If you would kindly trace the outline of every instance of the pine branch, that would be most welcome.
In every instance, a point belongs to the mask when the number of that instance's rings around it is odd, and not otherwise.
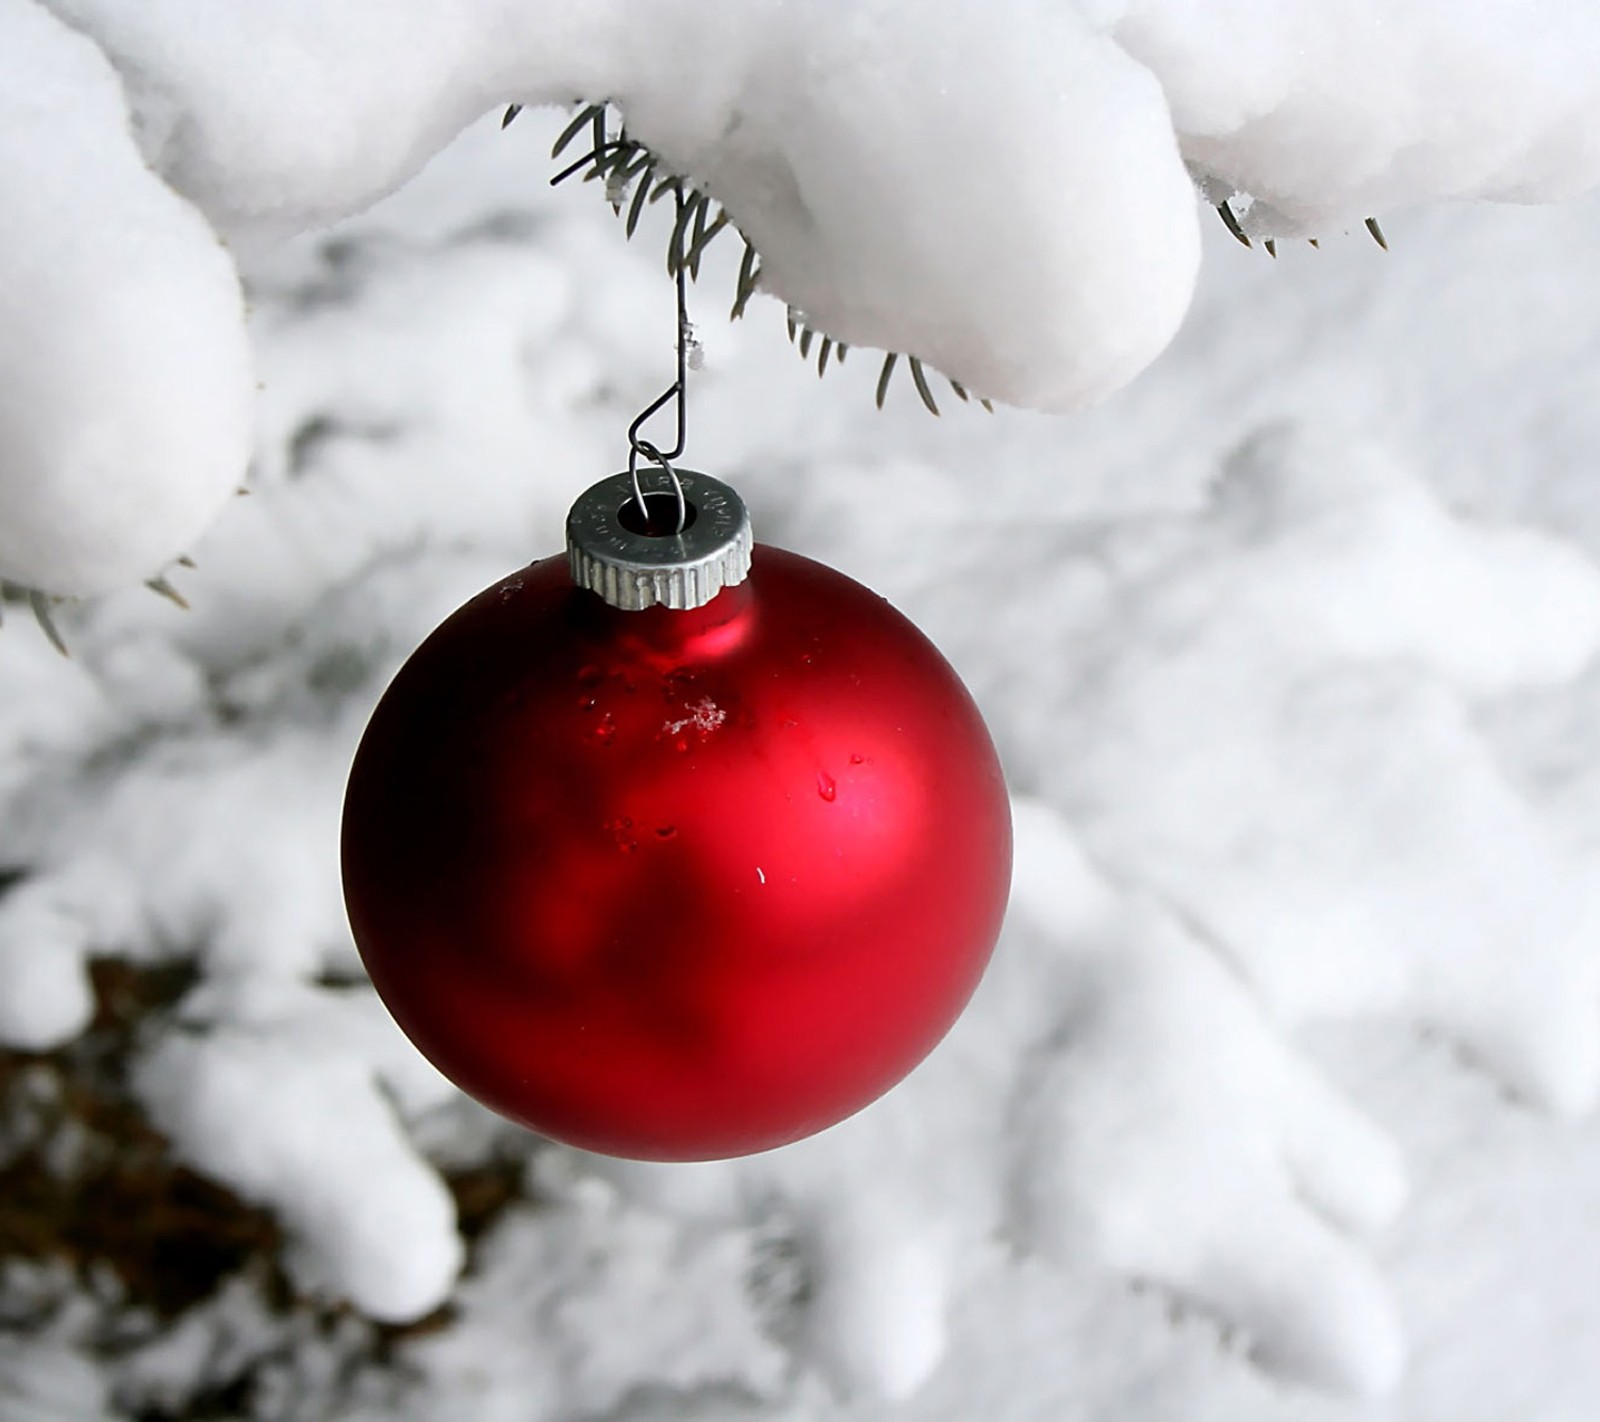
[[[55,618],[56,609],[76,601],[69,597],[48,593],[42,590],[0,579],[0,628],[4,625],[3,608],[6,603],[20,603],[27,606],[47,640],[61,655],[71,657],[70,648]],[[183,610],[189,610],[190,603],[164,573],[145,581],[145,587]],[[196,568],[195,560],[185,555],[174,560],[176,565],[189,569]]]
[[[553,144],[551,157],[558,160],[588,130],[589,150],[558,171],[551,181],[554,186],[580,176],[583,182],[601,182],[615,214],[621,216],[626,208],[624,235],[631,240],[638,228],[645,210],[670,192],[683,198],[667,243],[665,265],[674,278],[682,268],[692,280],[698,280],[703,255],[724,231],[736,232],[745,245],[729,320],[743,319],[752,296],[760,289],[761,263],[757,248],[725,207],[682,175],[668,172],[657,155],[628,134],[624,123],[611,134],[608,104],[586,104],[579,108]],[[786,325],[790,341],[807,361],[820,336],[816,364],[818,375],[845,361],[848,345],[816,329],[793,308],[787,308]],[[921,403],[935,415],[939,414],[922,359],[908,356],[906,363]],[[876,391],[876,404],[881,408],[901,353],[886,354]],[[522,109],[513,103],[505,111],[501,127],[508,126]],[[971,398],[967,391],[952,379],[949,386],[963,403]],[[983,408],[992,412],[991,402],[979,400]]]
[[[1245,231],[1229,199],[1216,205],[1216,210],[1227,231],[1247,249],[1253,246],[1252,240]],[[1389,245],[1376,217],[1367,217],[1364,222],[1365,229],[1380,248],[1387,253]],[[1270,258],[1277,258],[1276,239],[1266,238],[1260,243]],[[1321,246],[1318,238],[1307,238],[1309,245],[1315,249]]]

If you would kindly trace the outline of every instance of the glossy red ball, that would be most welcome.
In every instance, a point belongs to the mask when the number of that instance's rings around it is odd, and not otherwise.
[[[565,557],[543,560],[488,589],[448,618],[406,664],[379,704],[353,764],[342,827],[345,894],[356,941],[380,996],[415,1044],[468,1094],[539,1133],[602,1153],[664,1161],[726,1157],[768,1149],[821,1130],[862,1108],[906,1075],[945,1034],[975,988],[997,938],[1010,883],[1009,803],[995,749],[971,697],[933,645],[884,600],[831,568],[758,544],[750,577],[697,610],[620,611],[572,585]]]

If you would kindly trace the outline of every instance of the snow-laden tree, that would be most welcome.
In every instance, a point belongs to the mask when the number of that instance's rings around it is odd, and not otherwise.
[[[1543,531],[1486,525],[1441,500],[1406,400],[1504,454],[1562,413],[1570,468],[1600,452],[1576,396],[1507,380],[1496,413],[1385,372],[1369,392],[1331,330],[1461,374],[1522,321],[1566,334],[1544,377],[1585,370],[1588,288],[1557,293],[1526,260],[1529,303],[1496,315],[1448,265],[1450,220],[1427,229],[1446,257],[1380,255],[1361,226],[1436,198],[1562,199],[1600,181],[1600,18],[1561,0],[1397,7],[1372,0],[625,3],[0,0],[0,579],[48,599],[139,584],[193,553],[188,617],[142,593],[60,610],[71,661],[19,626],[0,633],[0,1005],[8,1101],[39,1098],[67,1176],[94,1156],[50,1073],[76,1071],[117,1022],[114,963],[170,986],[115,1039],[115,1087],[178,1159],[267,1213],[283,1289],[397,1327],[452,1303],[455,1326],[394,1342],[425,1383],[397,1397],[368,1322],[296,1323],[247,1270],[189,1312],[151,1322],[39,1269],[0,1277],[32,1332],[0,1349],[0,1393],[83,1418],[154,1399],[170,1409],[252,1366],[256,1416],[581,1417],[1058,1416],[1180,1417],[1296,1416],[1236,1355],[1289,1382],[1358,1395],[1393,1387],[1428,1294],[1369,1242],[1403,1210],[1420,1117],[1342,1044],[1306,1051],[1306,1023],[1398,1020],[1459,1045],[1522,1102],[1577,1117],[1600,1086],[1594,875],[1598,520],[1582,556]],[[362,984],[339,904],[334,833],[348,754],[387,675],[452,604],[551,545],[566,500],[615,461],[621,428],[664,376],[666,203],[629,253],[590,193],[544,193],[549,142],[578,104],[603,101],[659,164],[728,215],[693,296],[709,351],[692,438],[727,462],[771,535],[868,577],[927,624],[978,692],[1019,791],[1016,905],[991,978],[947,1045],[896,1094],[828,1135],[762,1159],[699,1167],[629,1167],[536,1148],[464,1104],[399,1038]],[[1078,410],[1134,381],[1198,310],[1175,351],[1106,413],[924,426],[869,411],[878,362],[798,394],[757,335],[716,324],[741,285],[739,233],[754,253],[751,316],[911,359],[997,404]],[[1278,255],[1273,296],[1197,272],[1213,214]],[[1221,1320],[1220,1332],[1173,1331],[1127,1284]],[[1034,1374],[970,1367],[1033,1338]],[[39,1144],[12,1121],[0,1169]],[[1347,229],[1362,235],[1353,266],[1330,248]]]

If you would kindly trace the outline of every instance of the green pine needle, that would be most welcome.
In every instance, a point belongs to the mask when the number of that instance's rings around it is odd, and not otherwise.
[[[749,300],[756,290],[760,275],[755,247],[746,240],[744,253],[738,278],[735,302],[730,313],[730,320],[742,319]]]
[[[146,581],[145,586],[181,609],[186,611],[190,609],[190,604],[173,584],[164,575]]]
[[[883,408],[889,383],[899,358],[898,353],[894,352],[888,352],[883,363],[876,389],[875,401],[878,409]]]
[[[922,362],[917,357],[911,357],[909,361],[910,370],[916,390],[924,405],[933,415],[938,416],[940,412],[928,385]]]
[[[1229,233],[1238,241],[1247,248],[1251,247],[1252,243],[1240,224],[1229,202],[1225,200],[1217,206],[1217,211]]]
[[[6,602],[26,603],[49,643],[63,656],[70,656],[70,649],[55,618],[56,609],[74,599],[0,579],[0,608]],[[189,610],[189,602],[164,573],[146,580],[147,588],[184,610]],[[192,558],[184,555],[174,560],[177,566],[192,569],[197,566]],[[0,615],[0,626],[4,619]]]
[[[70,657],[70,652],[66,643],[55,623],[52,614],[53,606],[61,600],[33,588],[28,594],[28,599],[36,621],[54,648],[64,657]]]

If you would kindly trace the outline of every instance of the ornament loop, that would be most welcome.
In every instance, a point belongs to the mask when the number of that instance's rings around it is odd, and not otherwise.
[[[688,506],[682,481],[668,457],[647,440],[634,438],[630,431],[630,447],[628,472],[635,503],[646,525],[652,522],[647,500],[639,475],[639,461],[641,456],[658,465],[670,479],[677,506],[677,518],[673,532],[680,535],[685,531],[688,519]]]

